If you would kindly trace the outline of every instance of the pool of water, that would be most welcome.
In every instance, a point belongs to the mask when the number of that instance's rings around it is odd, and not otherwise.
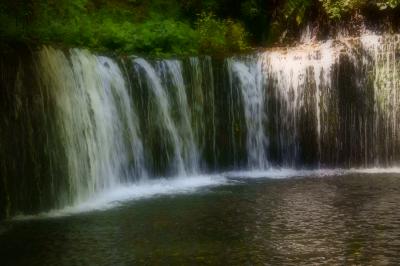
[[[3,222],[0,226],[0,265],[208,265],[310,265],[315,264],[338,265],[400,265],[400,174],[387,172],[371,173],[356,172],[324,175],[298,172],[282,179],[263,178],[262,174],[251,175],[241,174],[225,174],[228,181],[215,186],[204,186],[189,193],[156,193],[151,197],[127,200],[109,209],[48,218],[15,220]]]

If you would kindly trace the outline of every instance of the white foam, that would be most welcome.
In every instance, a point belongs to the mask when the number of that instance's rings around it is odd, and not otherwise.
[[[48,218],[66,216],[81,213],[99,210],[107,210],[119,206],[125,202],[135,200],[149,198],[157,196],[187,193],[193,193],[204,187],[212,187],[227,184],[235,184],[236,180],[255,179],[285,179],[299,177],[321,177],[336,176],[352,174],[400,174],[400,167],[394,167],[390,168],[379,168],[325,169],[308,170],[304,169],[276,168],[272,168],[265,170],[232,171],[216,175],[210,175],[184,176],[168,179],[164,178],[144,181],[134,184],[126,186],[120,186],[96,195],[84,203],[59,210],[55,210],[37,215],[26,215],[14,217],[14,220],[24,220]]]
[[[229,178],[243,178],[247,179],[252,178],[281,179],[297,177],[318,176],[329,176],[340,175],[344,174],[346,170],[340,169],[328,169],[306,170],[299,170],[287,168],[271,168],[267,170],[259,170],[239,171],[235,171],[224,173]]]
[[[353,168],[346,171],[346,172],[350,173],[354,173],[371,174],[400,174],[400,167],[392,167],[390,168]]]
[[[201,188],[221,185],[228,182],[226,178],[220,175],[199,175],[197,176],[184,177],[184,176],[168,179],[161,179],[149,180],[126,186],[120,186],[96,195],[83,203],[61,209],[35,215],[28,215],[18,216],[13,219],[18,220],[38,219],[65,216],[80,213],[101,210],[107,210],[121,205],[123,202],[153,197],[160,195],[166,195],[188,193],[192,193]]]
[[[297,177],[309,177],[307,176],[319,177],[334,176],[360,173],[361,174],[400,174],[400,167],[394,167],[390,168],[358,168],[344,169],[340,168],[326,169],[317,169],[313,170],[299,169],[299,170],[287,168],[271,168],[267,170],[260,170],[238,171],[227,172],[223,175],[229,178],[244,179],[256,178],[277,179],[281,179]]]

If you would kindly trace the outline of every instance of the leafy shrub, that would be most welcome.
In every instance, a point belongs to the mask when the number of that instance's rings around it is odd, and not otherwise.
[[[213,53],[225,51],[240,51],[246,48],[246,32],[241,25],[231,20],[218,20],[213,15],[201,16],[196,26],[178,17],[177,12],[171,5],[178,6],[169,0],[155,0],[151,1],[137,0],[72,0],[68,1],[38,0],[28,7],[24,7],[32,15],[28,23],[7,15],[8,9],[12,8],[12,3],[8,6],[0,4],[0,22],[5,25],[0,33],[0,37],[7,40],[18,39],[22,41],[25,37],[29,40],[41,44],[52,44],[57,43],[69,46],[86,47],[100,51],[113,51],[129,54],[145,54],[160,57],[167,57],[175,55],[193,55],[200,52]],[[26,12],[18,9],[18,14]],[[170,10],[164,12],[164,8]]]
[[[369,0],[319,0],[321,1],[326,13],[327,13],[329,17],[333,19],[337,19],[341,18],[344,14],[351,12],[367,4]]]
[[[227,27],[227,31],[225,35],[227,48],[229,51],[235,51],[239,52],[247,50],[249,48],[247,40],[248,35],[245,29],[241,24],[229,19],[226,22]]]
[[[247,41],[247,34],[243,26],[240,24],[231,20],[220,20],[216,18],[213,14],[209,13],[204,13],[200,15],[197,21],[197,30],[199,35],[200,51],[204,53],[213,54],[220,53],[224,53],[228,51],[237,52],[243,51],[248,48]]]
[[[347,14],[351,14],[366,7],[374,7],[377,11],[397,8],[400,4],[400,0],[284,0],[280,1],[248,0],[90,0],[1,0],[0,5],[0,41],[12,42],[17,41],[50,44],[58,43],[70,46],[85,47],[101,51],[113,51],[130,54],[134,53],[158,56],[189,55],[200,53],[207,54],[219,54],[245,51],[248,47],[249,34],[240,22],[244,23],[251,34],[252,42],[256,41],[260,44],[272,43],[286,36],[293,38],[293,32],[297,31],[309,20],[308,15],[319,11],[322,17],[326,15],[332,20],[340,19]],[[239,20],[228,19],[233,17]]]
[[[400,4],[400,0],[387,0],[385,1],[379,1],[377,2],[377,6],[382,10],[389,8],[392,8],[393,9],[399,6]]]
[[[355,11],[356,10],[360,9],[369,5],[373,5],[377,6],[381,10],[389,8],[393,9],[400,5],[400,0],[383,0],[379,1],[357,0],[319,0],[322,4],[324,8],[326,13],[328,14],[331,19],[340,19],[344,15]]]
[[[129,39],[127,39],[127,45],[124,50],[126,52],[133,51],[138,53],[154,55],[155,56],[169,56],[174,55],[195,54],[197,51],[197,33],[187,24],[172,20],[164,20],[152,19],[140,24],[136,25]]]
[[[290,22],[290,20],[294,20],[295,21],[297,25],[299,25],[303,22],[305,14],[308,8],[312,5],[312,1],[310,0],[287,0],[284,5],[283,8],[282,15],[282,19],[283,19]]]

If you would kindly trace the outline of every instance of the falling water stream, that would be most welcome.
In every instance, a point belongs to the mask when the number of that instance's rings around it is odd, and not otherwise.
[[[167,264],[258,265],[269,263],[273,265],[399,265],[400,243],[400,195],[400,92],[400,35],[370,35],[353,38],[343,38],[317,43],[306,37],[307,42],[297,46],[262,50],[246,55],[238,55],[222,59],[205,56],[166,60],[135,57],[100,56],[83,49],[64,50],[48,47],[32,50],[18,50],[0,54],[0,265],[96,265]]]
[[[399,35],[365,35],[359,38],[340,39],[317,43],[308,43],[289,48],[277,48],[220,60],[208,57],[194,57],[185,59],[153,60],[135,57],[117,58],[95,55],[85,50],[73,49],[67,51],[46,47],[34,52],[27,52],[28,56],[14,56],[14,64],[5,55],[1,59],[3,104],[1,108],[0,131],[2,141],[0,148],[1,196],[2,216],[11,217],[20,214],[30,214],[57,209],[69,208],[96,201],[98,195],[108,195],[115,200],[115,190],[123,194],[131,187],[139,194],[140,186],[145,186],[155,194],[163,192],[159,188],[175,185],[181,188],[183,184],[189,188],[225,182],[225,171],[273,171],[280,168],[301,169],[395,167],[400,161],[400,138],[399,77]],[[164,191],[176,191],[170,187]]]
[[[40,71],[42,79],[40,83],[42,87],[50,93],[55,105],[55,126],[61,137],[61,146],[66,155],[66,162],[69,186],[68,191],[73,203],[80,203],[93,194],[108,189],[118,184],[133,181],[147,177],[144,162],[143,146],[139,132],[137,118],[126,83],[118,65],[110,58],[95,56],[85,51],[72,49],[69,59],[60,51],[49,48],[45,48],[39,53]]]
[[[262,71],[262,60],[258,60],[258,57],[249,60],[249,62],[242,62],[237,60],[229,59],[231,61],[227,64],[233,69],[230,69],[238,78],[243,101],[247,131],[247,142],[248,166],[253,169],[266,169],[268,166],[267,151],[268,141],[266,137],[265,128],[266,121],[265,104],[264,82]]]
[[[145,79],[148,86],[154,94],[159,110],[160,121],[157,121],[165,128],[168,135],[172,143],[172,146],[174,150],[174,167],[177,174],[181,175],[186,173],[186,171],[184,163],[184,159],[182,153],[183,149],[183,145],[176,126],[171,113],[172,112],[171,107],[169,96],[162,85],[160,77],[157,74],[153,66],[152,66],[145,60],[140,58],[134,60],[134,64],[135,64],[144,70],[146,75]]]

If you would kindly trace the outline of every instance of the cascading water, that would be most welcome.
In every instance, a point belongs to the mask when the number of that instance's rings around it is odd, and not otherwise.
[[[400,94],[398,90],[400,86],[399,72],[400,68],[399,56],[400,44],[400,35],[381,36],[373,35],[364,35],[360,40],[362,49],[364,53],[361,59],[361,64],[366,71],[362,74],[366,76],[369,75],[373,85],[374,108],[373,106],[374,119],[372,120],[373,132],[372,144],[374,148],[373,154],[375,155],[373,159],[376,165],[388,164],[395,159],[400,160],[398,152],[400,145],[400,137],[399,133],[400,127]],[[356,59],[354,63],[360,63]]]
[[[205,57],[176,60],[148,60],[137,58],[127,61],[94,55],[84,50],[74,49],[68,52],[50,48],[1,56],[0,61],[0,102],[0,198],[1,216],[11,216],[21,213],[31,213],[78,204],[100,193],[138,181],[158,182],[155,178],[162,176],[186,176],[211,170],[218,171],[245,169],[254,170],[272,167],[370,167],[394,166],[400,163],[400,126],[399,61],[400,41],[398,35],[379,36],[367,35],[359,37],[304,44],[296,47],[271,49],[247,56],[239,56],[222,60]]]
[[[179,175],[193,174],[199,169],[199,157],[193,134],[190,116],[190,111],[188,106],[186,93],[181,68],[178,61],[162,61],[158,63],[156,69],[144,59],[133,59],[134,66],[138,75],[141,75],[140,69],[144,71],[145,79],[147,86],[153,93],[158,109],[159,123],[168,135],[173,150],[174,162],[170,167],[172,167],[172,173]],[[172,87],[168,87],[171,83]]]
[[[87,52],[79,50],[71,50],[70,62],[62,52],[49,48],[45,48],[39,53],[40,69],[43,89],[49,91],[56,106],[56,126],[62,139],[62,145],[66,156],[68,177],[70,202],[77,203],[100,191],[109,189],[121,183],[132,181],[146,177],[144,166],[143,146],[139,135],[137,118],[131,103],[129,94],[122,74],[117,64],[109,58],[95,56]]]
[[[215,171],[217,162],[216,131],[216,115],[215,92],[213,66],[211,58],[207,57],[201,59],[197,57],[190,57],[186,66],[186,70],[182,71],[188,73],[186,90],[188,91],[189,105],[191,109],[192,118],[191,120],[195,138],[199,152],[201,158],[205,160],[200,160],[200,164],[206,160],[210,163],[202,168],[212,167]]]
[[[173,99],[176,99],[177,108],[179,112],[179,122],[178,124],[181,140],[183,144],[182,149],[183,156],[185,163],[185,168],[192,174],[197,172],[199,167],[199,154],[197,146],[195,142],[194,135],[192,128],[191,117],[191,112],[188,105],[186,90],[182,74],[182,70],[181,63],[176,60],[167,60],[159,62],[158,66],[158,70],[164,81],[164,84],[170,84],[172,85],[170,93],[174,95]]]
[[[262,65],[261,61],[256,58],[248,62],[244,62],[232,59],[229,60],[228,65],[233,73],[237,76],[240,84],[240,89],[243,101],[247,131],[247,142],[248,164],[249,167],[255,169],[264,169],[268,167],[267,151],[268,141],[265,132],[266,117],[265,110],[265,97],[263,84]]]
[[[264,67],[263,72],[267,78],[270,91],[268,96],[274,98],[276,109],[270,111],[276,114],[269,114],[270,117],[276,116],[275,125],[279,135],[276,142],[284,164],[292,166],[301,158],[300,135],[301,123],[305,120],[300,116],[305,112],[314,117],[315,125],[310,128],[316,128],[316,134],[318,149],[318,157],[321,152],[321,120],[325,110],[331,86],[331,74],[337,59],[336,52],[330,41],[319,45],[305,45],[301,47],[286,50],[267,52],[261,55]]]

